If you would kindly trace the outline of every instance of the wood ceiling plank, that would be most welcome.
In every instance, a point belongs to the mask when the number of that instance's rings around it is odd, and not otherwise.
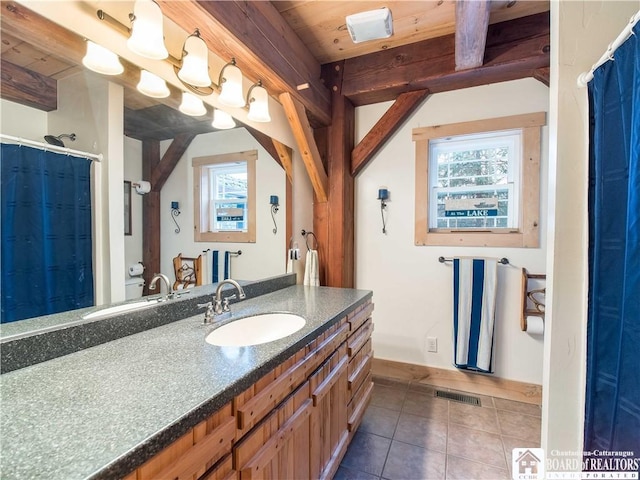
[[[65,71],[74,66],[73,65],[50,54],[44,54],[44,56],[37,60],[25,66],[30,70],[35,71],[41,74],[49,77]]]
[[[489,22],[490,8],[491,3],[490,0],[457,0],[456,5],[455,55],[455,67],[456,71],[464,70],[481,66],[483,62]]]
[[[70,66],[66,69],[58,72],[52,75],[51,74],[51,78],[58,80],[66,78],[72,75],[74,75],[82,71],[83,69],[84,68],[76,65],[71,65],[73,66]]]
[[[326,202],[328,191],[328,178],[316,143],[312,129],[305,114],[304,106],[288,92],[285,92],[280,95],[280,101],[283,106],[297,144],[317,198],[319,202]]]
[[[2,32],[0,42],[0,53],[4,54],[8,50],[22,43],[22,40],[15,37],[4,32]]]
[[[308,72],[308,65],[313,64],[312,55],[307,51],[308,58],[299,58],[300,52],[305,51],[304,44],[293,47],[289,43],[296,35],[282,33],[266,37],[267,25],[278,12],[273,12],[266,16],[262,10],[274,7],[268,1],[258,7],[246,2],[231,1],[227,2],[213,2],[201,1],[177,2],[160,0],[160,4],[165,15],[187,31],[198,26],[209,49],[223,58],[235,57],[245,76],[254,81],[260,79],[271,94],[289,92],[305,106],[314,121],[324,125],[330,123],[330,92],[321,84],[319,75],[315,78],[308,77],[314,72]],[[297,85],[308,84],[310,88],[297,91]],[[281,30],[288,28],[284,23],[277,28]],[[247,12],[251,12],[250,18]]]
[[[399,96],[394,103],[352,151],[351,158],[351,174],[355,176],[364,168],[373,157],[384,145],[387,141],[416,109],[421,105],[423,101],[429,94],[429,90],[419,90],[417,91],[404,93]]]
[[[358,106],[395,99],[401,93],[417,90],[428,89],[434,93],[533,76],[533,70],[549,66],[550,37],[549,14],[547,12],[490,26],[488,31],[484,66],[459,72],[455,72],[455,45],[454,34],[409,45],[346,60],[342,92]]]
[[[0,97],[7,100],[48,112],[57,109],[57,82],[54,80],[19,66],[14,65],[3,58],[1,61],[1,77],[2,87],[0,90]]]

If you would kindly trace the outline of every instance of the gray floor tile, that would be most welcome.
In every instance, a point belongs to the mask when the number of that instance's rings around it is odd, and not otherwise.
[[[446,469],[446,480],[508,480],[511,478],[508,470],[472,461],[459,457],[448,455]]]
[[[431,395],[413,391],[409,391],[406,395],[402,411],[405,413],[421,416],[438,420],[445,421],[448,419],[448,414],[449,402],[446,400],[436,398]]]
[[[502,441],[499,435],[469,428],[450,423],[449,425],[447,449],[447,454],[490,465],[503,469],[507,468]]]
[[[356,470],[371,474],[380,477],[391,443],[390,439],[371,434],[358,430],[353,439],[341,464],[343,466],[352,470]]]
[[[504,410],[533,416],[541,417],[541,409],[539,405],[531,404],[498,398],[494,398],[494,403],[496,408],[500,410]]]
[[[395,431],[397,422],[400,415],[399,411],[392,410],[374,405],[370,405],[367,409],[363,417],[359,430],[370,433],[389,438],[392,438]]]
[[[496,412],[494,408],[483,408],[476,406],[464,404],[456,402],[450,402],[449,407],[449,421],[461,425],[471,428],[485,431],[493,433],[500,433]]]
[[[435,390],[439,388],[432,385],[424,383],[418,382],[411,382],[407,388],[411,391],[415,391],[427,394],[434,395]]]
[[[374,405],[394,410],[400,411],[404,402],[406,391],[404,388],[397,388],[375,384],[371,400],[371,405]]]
[[[446,455],[441,452],[436,452],[413,445],[407,444],[393,440],[382,476],[384,479],[393,480],[421,480],[444,479],[445,473],[445,469]]]
[[[514,437],[531,442],[540,442],[541,430],[541,418],[539,417],[515,413],[502,410],[497,410],[499,424],[502,435]]]
[[[404,413],[400,417],[394,437],[394,439],[402,442],[411,444],[435,451],[446,452],[447,436],[447,422],[440,421]]]
[[[374,384],[376,384],[384,386],[397,388],[406,390],[408,387],[409,381],[375,375],[372,376]]]
[[[378,480],[379,477],[368,473],[352,469],[342,466],[341,465],[332,480]]]
[[[534,441],[530,441],[502,435],[503,446],[504,446],[505,457],[509,471],[511,473],[512,463],[512,459],[513,449],[518,448],[540,448],[540,440]]]

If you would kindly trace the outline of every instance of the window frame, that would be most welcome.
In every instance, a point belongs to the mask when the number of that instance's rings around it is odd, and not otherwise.
[[[256,162],[258,158],[257,149],[249,151],[237,152],[226,154],[198,157],[192,159],[194,186],[194,242],[201,242],[256,243]],[[247,231],[221,231],[215,232],[209,231],[211,202],[209,169],[212,165],[247,161],[247,206],[248,212]]]
[[[539,231],[540,189],[541,128],[546,123],[546,112],[534,113],[412,129],[412,135],[415,146],[415,244],[419,246],[477,246],[538,248],[540,244]],[[430,142],[440,138],[495,132],[504,130],[520,130],[522,134],[519,187],[519,205],[516,205],[519,225],[517,229],[502,228],[496,229],[460,229],[462,230],[429,228],[430,200],[429,168]]]

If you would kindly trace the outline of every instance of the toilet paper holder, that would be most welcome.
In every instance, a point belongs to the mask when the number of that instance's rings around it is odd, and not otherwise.
[[[545,295],[546,291],[546,287],[540,288],[530,288],[529,283],[531,279],[546,281],[546,274],[531,274],[524,268],[522,268],[522,299],[521,320],[520,325],[522,331],[527,331],[527,316],[534,316],[541,317],[544,321],[545,315],[545,303],[535,295]],[[533,304],[533,308],[528,307],[531,302]]]
[[[151,187],[150,182],[141,180],[138,181],[131,184],[139,195],[143,195],[150,192],[151,191]]]

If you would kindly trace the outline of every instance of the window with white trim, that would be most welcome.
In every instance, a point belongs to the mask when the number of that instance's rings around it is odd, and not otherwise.
[[[194,207],[195,241],[242,242],[254,243],[256,238],[255,201],[257,150],[194,158],[192,162],[194,173]]]
[[[545,113],[541,112],[462,123],[417,128],[412,131],[416,149],[416,172],[415,245],[539,247],[539,197],[541,128],[545,123]]]

